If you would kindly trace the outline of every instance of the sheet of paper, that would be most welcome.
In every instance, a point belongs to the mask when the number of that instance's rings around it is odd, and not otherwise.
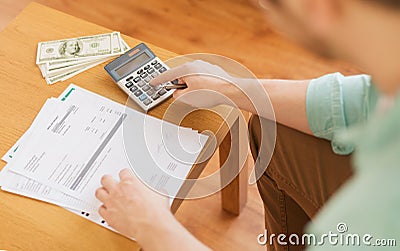
[[[43,107],[29,129],[3,157],[3,160],[10,163],[0,173],[0,184],[4,190],[36,199],[59,205],[74,213],[99,225],[116,232],[100,216],[97,212],[99,203],[94,196],[94,192],[100,185],[100,177],[105,174],[110,174],[118,180],[118,173],[120,169],[130,166],[143,179],[155,187],[173,196],[175,195],[190,169],[192,164],[207,140],[207,136],[202,135],[190,129],[176,126],[125,108],[121,105],[110,101],[98,95],[87,91],[71,84],[57,100],[50,98]],[[93,160],[87,173],[93,174],[80,179],[87,182],[78,184],[79,196],[75,196],[65,193],[62,186],[56,189],[48,183],[48,178],[38,182],[35,176],[26,176],[10,171],[9,167],[20,158],[28,162],[20,161],[20,163],[27,163],[32,159],[24,157],[34,154],[38,155],[38,151],[29,151],[45,142],[44,137],[39,137],[41,130],[53,131],[53,135],[62,142],[62,137],[70,136],[82,129],[83,123],[71,129],[77,121],[70,118],[71,114],[75,116],[78,110],[82,113],[87,103],[93,104],[89,110],[92,112],[99,108],[99,103],[104,105],[93,118],[97,118],[100,125],[93,123],[90,127],[86,127],[84,131],[93,134],[90,138],[93,145],[99,144],[89,155]],[[74,152],[72,160],[78,162],[85,158],[78,155],[90,152],[84,147],[84,151]],[[128,119],[123,119],[124,124],[114,131],[109,128],[115,128],[115,119],[120,119],[124,113]],[[105,143],[104,135],[109,135],[113,131],[112,135]],[[43,163],[38,163],[35,168],[44,167]],[[100,113],[104,111],[110,113],[102,117]],[[103,136],[102,140],[97,139],[101,131]],[[51,145],[57,149],[57,141]],[[53,148],[48,152],[57,153]],[[187,154],[175,154],[179,151]],[[86,139],[81,141],[87,144]],[[177,147],[176,143],[183,147]]]
[[[18,140],[7,152],[2,158],[3,161],[7,162],[13,159],[14,155],[17,151],[21,142],[29,140],[28,139],[31,131],[33,131],[43,122],[43,118],[53,111],[55,107],[53,105],[57,102],[57,98],[48,98],[45,103],[35,118],[28,130],[24,133],[22,137],[18,139]]]
[[[103,218],[97,212],[98,208],[93,209],[89,206],[87,210],[77,209],[78,208],[83,208],[86,206],[83,204],[78,204],[83,202],[65,194],[48,187],[47,191],[43,193],[36,186],[44,186],[38,183],[34,185],[30,186],[18,186],[18,180],[15,184],[13,179],[24,178],[23,176],[19,175],[13,173],[8,171],[6,166],[0,173],[0,185],[8,185],[7,182],[11,178],[9,186],[13,188],[2,187],[5,191],[28,197],[55,204],[64,208],[69,211],[94,223],[106,228],[110,230],[118,233],[116,230],[109,226]],[[35,182],[33,180],[25,178],[28,182]],[[77,208],[70,205],[77,205]],[[55,197],[54,200],[51,198]]]
[[[52,116],[48,117],[46,122],[42,128],[38,128],[35,133],[30,136],[30,142],[19,146],[19,157],[10,163],[10,170],[35,180],[49,185],[54,188],[76,197],[81,191],[81,185],[85,184],[92,174],[90,167],[96,159],[98,155],[99,147],[103,144],[107,144],[109,140],[122,123],[124,115],[101,104],[91,105],[83,105],[73,104],[66,102],[59,102],[56,111]]]
[[[90,123],[95,117],[104,122],[109,121],[107,127],[90,126],[89,132],[103,132],[102,135],[109,135],[113,132],[106,142],[99,140],[95,133],[89,137],[85,137],[85,144],[92,139],[92,152],[87,148],[82,151],[74,152],[68,163],[79,163],[74,165],[81,168],[77,172],[71,168],[71,164],[57,165],[52,165],[48,163],[64,163],[66,154],[66,147],[64,143],[61,148],[57,143],[49,150],[47,145],[39,144],[22,147],[17,152],[23,151],[22,157],[11,163],[11,170],[52,187],[91,205],[98,205],[98,201],[94,197],[94,190],[100,186],[100,178],[105,174],[110,174],[116,178],[121,169],[130,166],[143,179],[172,196],[176,195],[179,188],[190,169],[197,155],[192,153],[191,159],[185,156],[185,163],[176,160],[174,156],[169,156],[168,149],[163,148],[162,138],[168,141],[168,135],[180,132],[187,135],[181,136],[179,140],[189,142],[185,148],[200,150],[207,139],[205,135],[200,135],[186,128],[180,129],[176,126],[153,118],[132,110],[127,109],[123,106],[75,86],[71,86],[59,97],[65,103],[57,109],[56,116],[52,116],[47,122],[47,126],[43,133],[47,133],[47,139],[39,142],[54,142],[54,136],[59,138],[64,137],[69,133],[71,139],[81,138],[82,129],[87,127],[88,119],[74,128],[72,127],[84,118],[91,118]],[[124,146],[127,135],[122,132],[120,123],[122,114],[126,114],[126,121],[130,121],[124,128],[131,126],[132,130],[128,133],[128,137],[134,135],[133,144],[129,152],[132,152],[133,159],[126,156]],[[70,142],[67,146],[68,151],[73,151],[78,148],[76,142]],[[63,176],[73,177],[73,179],[54,179],[55,176],[59,177]],[[91,110],[86,109],[85,103],[96,104],[91,106]],[[99,111],[104,111],[108,111],[105,117],[99,115]],[[32,159],[40,159],[40,161],[35,161],[32,166]],[[171,180],[171,175],[178,178]],[[43,148],[47,151],[43,155]],[[71,115],[76,116],[74,121]],[[118,128],[113,130],[118,123]],[[44,156],[50,156],[46,160]],[[164,173],[160,172],[160,166]],[[59,132],[54,135],[54,131]],[[49,175],[54,173],[59,175]]]
[[[0,177],[0,181],[1,189],[5,191],[28,197],[50,203],[54,204],[71,209],[88,211],[89,212],[96,211],[97,209],[95,205],[91,205],[81,200],[75,198],[43,184],[36,181],[14,173],[9,171],[6,165]]]
[[[92,205],[61,192],[51,187],[24,176],[10,171],[7,164],[0,173],[0,185],[2,190],[24,196],[54,204],[72,209],[90,211],[96,210],[95,205]],[[43,126],[43,123],[47,117],[51,115],[54,110],[54,103],[59,102],[55,97],[47,100],[28,130],[23,135],[6,154],[2,158],[6,163],[13,161],[16,157],[20,146],[25,142],[29,142],[31,134],[30,133]]]
[[[92,222],[96,224],[106,228],[117,233],[119,232],[114,229],[115,228],[110,227],[104,219],[96,212],[92,212],[90,213],[86,211],[82,211],[78,210],[66,209],[69,211]],[[134,240],[133,238],[132,240]]]
[[[208,138],[207,136],[198,133],[189,128],[184,128],[155,118],[125,107],[116,103],[116,105],[124,109],[124,113],[127,115],[120,130],[115,135],[107,147],[98,158],[98,166],[96,170],[103,170],[116,177],[122,167],[131,167],[136,174],[149,185],[164,192],[172,197],[176,195],[184,180]],[[90,100],[90,102],[99,102],[103,97],[91,94],[75,86],[75,97],[73,92],[68,98],[72,101],[76,98],[85,96],[85,100]],[[104,172],[99,171],[97,177],[93,177],[93,181],[90,185],[89,192],[99,186],[99,181]],[[85,200],[90,201],[90,197],[83,197]],[[172,154],[170,153],[177,149],[182,149]],[[90,192],[87,196],[94,196]]]

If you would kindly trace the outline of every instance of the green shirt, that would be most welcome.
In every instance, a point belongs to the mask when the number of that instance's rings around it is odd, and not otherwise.
[[[308,250],[368,250],[398,250],[400,246],[400,125],[400,95],[396,99],[393,105],[386,111],[376,108],[380,96],[372,84],[369,76],[364,75],[345,77],[338,73],[334,73],[311,81],[307,93],[307,114],[310,127],[315,136],[331,140],[333,151],[338,154],[350,154],[354,149],[353,160],[354,175],[328,202],[306,229],[308,234],[315,234],[318,242],[323,234],[337,234],[330,243],[329,237],[325,236],[324,245],[310,245]],[[394,248],[393,245],[393,238],[396,243]],[[386,248],[381,247],[386,242]]]

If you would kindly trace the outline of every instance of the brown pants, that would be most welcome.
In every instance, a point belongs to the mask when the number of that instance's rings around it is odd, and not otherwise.
[[[254,160],[261,157],[269,151],[274,151],[269,164],[264,161],[259,161],[259,165],[269,165],[257,183],[259,192],[264,204],[265,214],[265,224],[268,235],[273,234],[277,236],[282,233],[288,236],[293,233],[302,234],[305,226],[338,188],[351,176],[351,171],[349,156],[340,156],[333,153],[329,142],[300,132],[285,126],[277,124],[277,135],[275,149],[271,146],[266,146],[260,149],[261,141],[267,142],[268,130],[272,122],[263,119],[263,132],[261,132],[260,120],[259,116],[252,116],[249,123],[250,145]],[[304,250],[304,246],[279,245],[275,239],[272,246],[267,243],[268,251],[279,250]],[[264,122],[268,126],[264,129]]]

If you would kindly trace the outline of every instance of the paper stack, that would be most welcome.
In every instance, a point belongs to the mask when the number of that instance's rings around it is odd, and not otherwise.
[[[114,32],[110,33],[97,35],[42,42],[38,44],[36,63],[40,69],[43,76],[48,84],[53,84],[59,81],[63,81],[106,61],[129,50],[129,46],[127,44],[121,37],[119,32]]]
[[[189,128],[180,127],[163,121],[131,109],[74,85],[70,85],[58,98],[52,98],[48,99],[27,131],[5,155],[3,159],[7,164],[0,173],[0,185],[2,190],[58,205],[109,229],[113,230],[107,224],[97,213],[100,203],[95,197],[95,190],[101,186],[100,180],[103,175],[108,174],[118,180],[118,174],[121,169],[130,167],[138,177],[149,185],[173,197],[177,194],[190,170],[206,142],[208,137]],[[174,157],[168,150],[174,146]],[[182,154],[176,154],[179,146],[182,150]]]

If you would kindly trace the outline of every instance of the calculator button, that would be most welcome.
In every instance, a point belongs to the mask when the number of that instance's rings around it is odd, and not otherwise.
[[[143,79],[143,80],[148,83],[150,82],[151,78],[149,76]]]
[[[179,83],[179,80],[177,79],[174,80],[170,82],[175,85]]]
[[[137,71],[138,76],[139,75],[143,73],[144,71],[145,70],[141,69]]]
[[[157,93],[154,94],[150,97],[154,100],[156,100],[161,96]]]
[[[143,101],[143,104],[147,105],[146,106],[150,104],[151,103],[153,102],[149,99],[147,99]]]
[[[129,88],[133,86],[133,83],[131,82],[129,82],[124,85],[128,88]]]
[[[136,90],[138,91],[134,92],[134,95],[137,97],[141,95],[142,95],[143,92],[141,90]]]
[[[146,83],[146,81],[145,83],[142,79],[137,85],[141,88],[142,87],[147,84]]]
[[[149,75],[145,72],[139,76],[143,79],[147,77]]]
[[[159,69],[163,66],[159,63],[158,63],[153,67],[158,70]]]
[[[140,77],[136,77],[136,79],[135,77],[133,81],[136,83],[138,83],[140,81]]]
[[[153,89],[149,89],[151,90],[147,91],[147,95],[152,96],[155,92],[155,90]]]
[[[154,78],[158,76],[159,74],[159,73],[155,71],[156,72],[151,73],[151,76]]]
[[[148,70],[150,67],[150,65],[146,65],[144,68],[144,70]]]
[[[160,90],[163,86],[162,84],[158,85],[157,85],[153,87],[156,91]]]
[[[159,69],[159,72],[162,73],[166,71],[167,69],[164,67],[163,67]]]
[[[133,76],[130,77],[126,79],[127,82],[132,80],[133,78]]]
[[[145,86],[141,89],[145,92],[146,92],[152,88],[148,85]]]
[[[147,95],[146,94],[142,94],[139,98],[140,101],[145,101],[143,100],[147,99]]]
[[[154,68],[151,68],[146,71],[150,74],[154,72],[155,72]]]
[[[138,90],[138,87],[137,86],[133,86],[130,90],[132,92],[134,92]]]
[[[162,89],[157,93],[161,96],[163,95],[167,92],[164,88]]]
[[[151,65],[155,65],[159,62],[156,60],[155,60],[151,63]]]

